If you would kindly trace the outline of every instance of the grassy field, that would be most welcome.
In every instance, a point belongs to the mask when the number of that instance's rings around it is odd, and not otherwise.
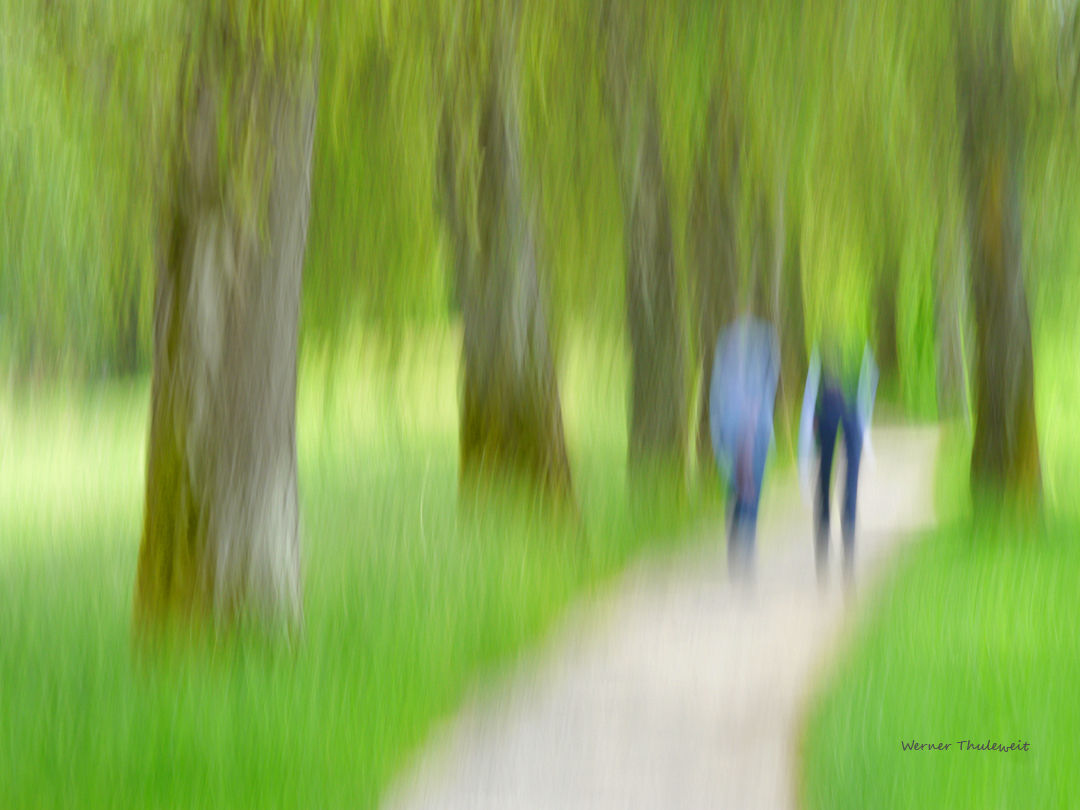
[[[455,340],[429,336],[406,340],[392,359],[367,339],[365,352],[346,352],[329,385],[325,359],[309,350],[302,361],[298,423],[305,558],[306,634],[299,648],[285,652],[246,640],[213,658],[141,665],[131,656],[130,613],[142,507],[148,382],[109,385],[91,396],[59,393],[0,405],[0,807],[370,807],[436,719],[452,710],[469,684],[539,639],[568,599],[601,583],[644,547],[686,542],[691,515],[701,516],[711,498],[659,496],[648,502],[629,498],[625,484],[625,359],[618,343],[569,342],[561,377],[572,460],[587,530],[584,538],[564,536],[536,516],[528,503],[508,498],[466,520],[457,509]]]
[[[963,425],[952,425],[944,434],[938,478],[939,529],[904,551],[857,630],[850,653],[811,708],[803,744],[803,801],[807,808],[1070,807],[1080,806],[1080,772],[1077,768],[1076,728],[1080,705],[1076,684],[1080,681],[1080,598],[1080,555],[1076,476],[1080,434],[1072,419],[1080,380],[1067,341],[1040,344],[1038,398],[1047,517],[1046,526],[1033,536],[1005,518],[996,525],[974,520],[966,490],[970,437]],[[1028,743],[1026,751],[982,751],[956,745],[966,739],[974,745]],[[950,743],[948,749],[903,750],[912,743]]]
[[[1080,778],[1076,766],[1076,719],[1080,714],[1076,685],[1080,674],[1080,643],[1076,634],[1080,613],[1076,590],[1080,567],[1075,528],[1052,529],[1038,546],[1017,544],[999,533],[973,536],[969,526],[958,523],[933,535],[906,553],[859,631],[854,654],[813,708],[803,751],[805,780],[802,794],[807,808],[1028,807],[1074,808],[1080,801]],[[1029,743],[1027,751],[980,751],[956,745],[965,739],[977,745]],[[951,743],[947,750],[903,750],[902,743]]]

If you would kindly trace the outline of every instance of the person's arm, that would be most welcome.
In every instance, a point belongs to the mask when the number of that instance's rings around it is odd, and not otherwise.
[[[866,427],[871,420],[878,379],[878,370],[868,343],[865,348],[860,373],[858,395],[858,406],[859,416]]]
[[[775,444],[775,428],[774,419],[776,395],[780,374],[780,341],[775,329],[770,329],[770,351],[768,375],[768,388],[765,405],[769,420],[770,436],[770,448]]]
[[[798,462],[804,499],[809,503],[811,499],[810,480],[810,467],[814,437],[814,420],[821,370],[820,357],[816,344],[811,355],[803,401],[800,422],[798,456]]]
[[[868,343],[865,348],[859,382],[858,399],[858,412],[863,434],[862,448],[865,459],[872,469],[876,463],[872,445],[870,432],[874,403],[879,374]]]

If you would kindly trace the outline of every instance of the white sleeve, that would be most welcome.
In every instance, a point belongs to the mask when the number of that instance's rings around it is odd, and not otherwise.
[[[813,422],[819,384],[821,367],[819,354],[816,345],[811,355],[800,420],[798,455],[800,465],[808,464],[811,458],[814,438],[813,433]]]
[[[771,351],[770,376],[769,380],[770,386],[768,394],[767,411],[771,416],[769,424],[770,428],[770,446],[775,444],[775,404],[780,375],[780,341],[774,328],[771,332]]]
[[[868,344],[864,350],[863,360],[860,375],[858,393],[858,414],[864,430],[868,430],[871,422],[878,379],[878,371]]]

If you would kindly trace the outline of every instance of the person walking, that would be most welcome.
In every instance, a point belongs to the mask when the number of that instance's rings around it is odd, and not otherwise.
[[[773,440],[773,412],[779,373],[779,342],[774,328],[762,320],[743,315],[718,336],[709,395],[710,432],[715,456],[722,476],[727,482],[729,519],[728,550],[729,573],[732,579],[748,579],[752,574],[758,510],[768,450]]]
[[[854,342],[841,340],[831,333],[812,352],[800,419],[799,452],[800,476],[804,498],[810,500],[810,485],[812,448],[815,443],[820,453],[817,488],[814,498],[815,563],[819,584],[827,584],[830,535],[830,481],[838,434],[842,427],[846,459],[846,480],[841,514],[844,582],[849,589],[854,583],[854,554],[856,509],[860,463],[864,450],[871,452],[869,430],[878,377],[878,372],[868,343],[863,345],[861,363]]]

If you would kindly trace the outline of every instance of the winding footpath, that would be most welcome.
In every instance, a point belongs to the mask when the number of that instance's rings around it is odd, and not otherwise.
[[[761,515],[756,579],[752,590],[733,589],[727,580],[723,534],[678,556],[642,560],[602,597],[574,607],[546,646],[494,683],[481,684],[457,717],[437,729],[411,768],[386,796],[385,810],[424,808],[755,808],[794,808],[800,714],[858,608],[897,545],[933,523],[933,476],[937,442],[936,428],[875,428],[876,465],[861,470],[855,599],[844,600],[840,583],[839,521],[834,507],[831,581],[825,593],[819,590],[814,571],[810,509],[800,501],[795,476],[767,480]]]

